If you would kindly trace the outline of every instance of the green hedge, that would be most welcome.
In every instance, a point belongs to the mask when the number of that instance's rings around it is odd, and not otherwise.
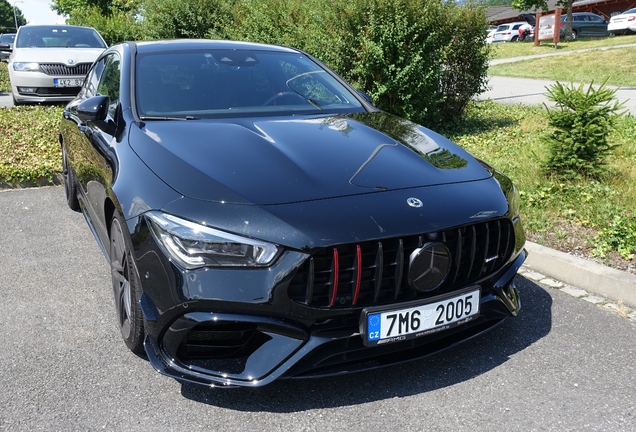
[[[11,88],[8,73],[7,67],[7,63],[4,62],[0,62],[0,92],[9,93]]]

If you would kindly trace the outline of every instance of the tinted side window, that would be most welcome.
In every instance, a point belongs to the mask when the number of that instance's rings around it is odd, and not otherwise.
[[[98,62],[97,62],[88,74],[84,86],[83,95],[88,98],[96,95],[97,91],[98,84],[104,69],[105,63],[105,59],[102,59]]]
[[[103,72],[97,88],[97,95],[108,96],[109,100],[109,115],[114,118],[116,107],[119,102],[120,90],[120,59],[115,53],[105,58],[105,64]]]

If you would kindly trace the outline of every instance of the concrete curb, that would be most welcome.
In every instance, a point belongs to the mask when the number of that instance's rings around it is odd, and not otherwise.
[[[524,265],[530,269],[565,283],[602,296],[615,301],[620,301],[628,306],[636,308],[636,275],[610,268],[591,261],[580,258],[530,242],[526,242],[526,249],[529,253]]]

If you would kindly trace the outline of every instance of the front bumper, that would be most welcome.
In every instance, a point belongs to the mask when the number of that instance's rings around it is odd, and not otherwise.
[[[179,380],[212,386],[263,386],[279,378],[314,377],[366,370],[417,359],[430,355],[470,339],[500,324],[505,318],[516,315],[520,308],[520,301],[513,279],[526,257],[526,251],[522,250],[513,261],[489,280],[481,283],[480,315],[477,319],[445,331],[406,341],[371,347],[365,347],[356,323],[352,325],[356,318],[323,320],[320,325],[305,326],[302,319],[295,320],[259,314],[257,305],[247,308],[245,312],[216,312],[213,308],[188,312],[188,303],[184,303],[168,326],[158,326],[157,306],[144,293],[141,304],[149,331],[145,341],[146,352],[153,367],[161,373]],[[194,348],[215,353],[211,357],[204,352],[189,352],[190,337]],[[207,338],[209,345],[199,344]]]
[[[55,87],[54,78],[69,79],[83,81],[84,76],[65,76],[53,77],[40,72],[22,72],[10,71],[10,77],[13,95],[15,100],[19,102],[31,102],[35,103],[42,102],[67,102],[73,100],[79,92],[82,87]]]

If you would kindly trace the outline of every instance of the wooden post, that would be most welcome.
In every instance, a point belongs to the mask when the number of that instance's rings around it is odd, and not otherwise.
[[[534,39],[534,43],[535,47],[540,45],[539,34],[539,24],[540,18],[542,14],[538,11],[535,16],[535,24],[534,28],[535,34]]]
[[[555,16],[554,31],[553,35],[554,47],[556,49],[558,48],[558,44],[560,41],[561,18],[561,16],[562,8],[557,7],[555,10]]]

